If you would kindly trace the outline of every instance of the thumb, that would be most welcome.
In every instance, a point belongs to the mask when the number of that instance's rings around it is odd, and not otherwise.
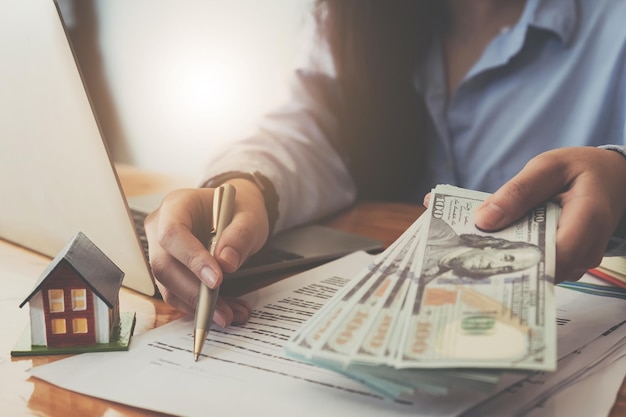
[[[557,170],[547,164],[534,162],[530,163],[512,179],[506,183],[484,201],[477,209],[474,214],[475,225],[478,229],[486,231],[496,231],[508,226],[523,216],[533,208],[560,193],[565,185],[564,180]]]

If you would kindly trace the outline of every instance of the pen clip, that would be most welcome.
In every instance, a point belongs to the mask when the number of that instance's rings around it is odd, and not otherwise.
[[[222,204],[224,192],[224,186],[219,186],[214,190],[213,204],[212,223],[212,227],[210,232],[212,236],[216,235],[219,228],[220,215],[222,208]]]

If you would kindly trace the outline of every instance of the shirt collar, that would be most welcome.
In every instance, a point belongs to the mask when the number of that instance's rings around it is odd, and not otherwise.
[[[528,27],[534,27],[554,34],[562,41],[565,46],[568,46],[573,37],[579,20],[577,0],[527,0],[524,10],[520,19],[515,26],[525,34]],[[437,80],[433,80],[433,74],[437,74],[444,69],[437,65],[441,59],[441,50],[435,43],[440,42],[440,37],[436,36],[434,41],[424,62],[420,64],[415,74],[413,81],[414,85],[419,92],[424,92],[426,79],[430,83],[437,81],[438,84],[445,82],[442,78]],[[519,42],[523,42],[521,38]]]
[[[554,33],[567,46],[574,35],[575,30],[578,24],[578,13],[577,0],[527,0],[527,4],[520,23]]]

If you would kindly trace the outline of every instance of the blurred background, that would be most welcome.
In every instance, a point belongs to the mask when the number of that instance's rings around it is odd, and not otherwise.
[[[256,119],[284,94],[284,80],[297,52],[298,40],[305,18],[311,7],[311,0],[56,0],[64,20],[104,135],[115,162],[127,163],[149,170],[186,175],[197,175],[204,165],[204,158],[215,147],[244,133]]]

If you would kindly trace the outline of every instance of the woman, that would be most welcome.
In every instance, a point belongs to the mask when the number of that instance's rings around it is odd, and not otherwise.
[[[622,75],[626,73],[626,3],[618,0],[448,0],[443,8],[440,1],[318,0],[315,9],[317,31],[292,79],[290,100],[263,120],[256,134],[235,143],[210,158],[204,188],[174,191],[146,221],[152,267],[165,301],[187,312],[194,310],[199,279],[210,287],[220,284],[223,271],[232,272],[263,245],[270,233],[327,215],[354,202],[358,197],[418,201],[436,183],[447,183],[494,193],[475,213],[476,226],[487,231],[501,229],[544,200],[553,199],[562,206],[557,239],[557,281],[578,279],[587,269],[598,264],[626,209],[626,81]],[[203,246],[209,228],[213,188],[226,180],[237,188],[236,214],[217,245],[214,259]],[[220,300],[215,320],[220,326],[246,321],[250,307],[237,300]]]

